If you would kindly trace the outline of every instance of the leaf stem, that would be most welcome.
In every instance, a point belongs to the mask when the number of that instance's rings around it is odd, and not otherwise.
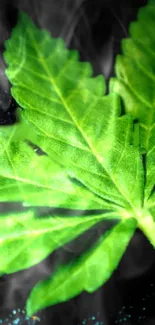
[[[155,248],[155,223],[151,214],[147,211],[145,211],[145,215],[138,218],[138,226],[141,231],[142,229],[142,231],[146,236],[154,248]]]

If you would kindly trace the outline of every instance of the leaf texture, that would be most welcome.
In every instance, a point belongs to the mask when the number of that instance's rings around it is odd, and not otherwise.
[[[40,31],[30,20],[25,14],[21,14],[18,26],[14,30],[11,38],[6,44],[7,49],[5,56],[6,61],[9,65],[7,72],[7,76],[13,85],[12,93],[17,102],[24,108],[21,114],[23,118],[29,122],[38,135],[38,142],[41,148],[50,156],[63,164],[68,172],[70,173],[87,187],[90,191],[111,203],[136,213],[136,209],[140,209],[142,203],[143,189],[143,173],[142,164],[139,152],[132,144],[132,120],[127,116],[121,116],[121,108],[119,98],[115,93],[108,96],[103,96],[105,88],[102,77],[92,79],[92,72],[89,64],[78,62],[77,52],[66,49],[62,40],[52,39],[47,31]],[[11,51],[16,48],[17,49],[16,56],[12,56]]]
[[[94,195],[84,187],[78,185],[70,179],[62,168],[53,160],[46,155],[38,156],[36,153],[26,142],[14,140],[15,134],[18,128],[18,124],[14,126],[0,129],[0,136],[1,140],[0,145],[0,155],[1,159],[0,172],[0,201],[3,202],[21,202],[26,206],[42,206],[59,207],[77,209],[101,209],[105,208],[108,209],[109,205],[105,203],[98,197]]]
[[[89,64],[80,62],[76,51],[67,50],[64,43],[61,39],[53,39],[47,31],[39,30],[24,12],[20,14],[19,21],[10,38],[6,43],[5,59],[8,65],[6,72],[12,86],[12,94],[17,102],[22,108],[19,114],[20,124],[9,142],[7,136],[1,146],[3,161],[1,175],[6,183],[7,174],[17,192],[9,195],[14,200],[20,199],[30,205],[37,204],[43,200],[43,204],[68,208],[97,209],[108,209],[107,213],[98,216],[53,218],[37,221],[32,218],[23,219],[22,225],[18,230],[18,236],[25,234],[25,229],[32,238],[24,266],[29,267],[45,258],[58,247],[68,243],[101,220],[106,219],[120,218],[121,220],[117,225],[107,232],[86,252],[69,264],[61,265],[50,278],[38,284],[32,291],[27,304],[27,310],[30,315],[42,308],[70,299],[85,290],[91,293],[107,281],[117,266],[137,226],[143,231],[155,248],[154,223],[154,196],[152,192],[154,185],[154,63],[153,46],[154,42],[152,30],[155,8],[150,4],[140,11],[138,21],[131,26],[131,38],[124,41],[123,46],[124,55],[118,58],[116,66],[117,77],[111,81],[110,94],[105,96],[105,83],[102,77],[92,78],[92,70]],[[22,265],[20,253],[18,257],[4,265],[2,271],[12,272],[19,267],[18,259]],[[45,155],[40,157],[22,140],[27,139],[44,151]],[[150,20],[149,31],[145,33],[142,41],[146,19]],[[24,134],[19,142],[22,124],[24,128]],[[124,104],[127,115],[122,111],[121,98]],[[146,159],[146,167],[142,159],[142,154]],[[27,240],[25,236],[23,242],[23,250]],[[4,201],[8,197],[4,192]],[[19,247],[15,239],[14,245]],[[22,172],[21,165],[26,169]],[[34,227],[38,232],[33,231]],[[30,182],[28,186],[26,180]],[[28,131],[26,135],[26,126]]]
[[[155,179],[155,59],[155,36],[154,32],[155,20],[155,2],[153,1],[146,6],[138,11],[138,20],[130,25],[130,38],[123,40],[122,44],[123,54],[118,57],[116,63],[116,72],[117,78],[113,79],[110,86],[111,92],[116,91],[121,97],[124,104],[125,111],[131,114],[134,118],[138,120],[140,127],[140,140],[141,146],[146,157],[146,176],[145,193],[144,197],[145,201],[145,205],[149,207],[150,203],[148,200],[154,191]]]
[[[57,216],[42,218],[36,218],[34,211],[30,211],[17,214],[12,214],[8,216],[0,216],[0,274],[7,274],[30,268],[43,260],[56,249],[71,241],[92,227],[99,222],[109,217],[109,213],[97,216],[73,217],[67,217]],[[111,218],[116,218],[116,215],[111,215]]]

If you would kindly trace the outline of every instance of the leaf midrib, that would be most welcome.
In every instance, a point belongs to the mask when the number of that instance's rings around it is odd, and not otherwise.
[[[4,242],[5,240],[9,241],[21,239],[21,237],[27,237],[27,236],[31,237],[31,235],[35,237],[40,235],[41,234],[48,233],[48,232],[50,233],[54,231],[60,231],[58,230],[62,229],[62,224],[60,223],[61,224],[54,226],[52,223],[51,228],[49,224],[48,227],[43,228],[42,224],[41,223],[41,228],[37,230],[35,229],[36,227],[36,222],[35,220],[34,227],[35,228],[29,228],[24,231],[22,229],[21,233],[17,234],[15,232],[11,233],[8,234],[9,237],[8,237],[4,235],[4,236],[0,238],[0,244]],[[112,212],[109,212],[104,214],[96,216],[92,216],[92,221],[94,221],[94,224],[100,221],[109,217],[109,213],[111,217],[112,216],[116,217],[116,212],[110,213]],[[63,224],[63,231],[66,227],[66,229],[73,228],[73,224],[68,220],[68,221],[65,225]],[[79,226],[90,222],[91,220],[90,216],[87,221],[81,218],[81,222],[77,223],[76,226],[78,225]],[[17,221],[17,224],[22,224],[20,225],[24,226],[22,222]],[[64,216],[63,219],[64,220],[65,220]],[[57,218],[58,220],[58,217]],[[33,220],[32,221],[33,223]],[[19,231],[20,233],[20,230]]]
[[[89,141],[87,137],[83,132],[83,131],[77,123],[75,118],[72,116],[65,100],[62,96],[60,91],[53,79],[47,66],[42,55],[41,55],[36,42],[33,36],[33,33],[31,33],[30,34],[29,29],[27,29],[30,39],[31,39],[37,54],[40,59],[40,62],[42,62],[44,68],[49,78],[51,84],[54,89],[58,95],[67,112],[71,118],[78,129],[81,133],[85,141],[86,142],[99,163],[109,176],[109,177],[112,181],[116,187],[117,189],[126,200],[129,204],[129,205],[135,212],[135,208],[129,198],[124,192],[121,188],[120,184],[117,185],[116,181],[114,179],[101,163],[100,158],[93,148]],[[102,159],[103,161],[103,158]]]

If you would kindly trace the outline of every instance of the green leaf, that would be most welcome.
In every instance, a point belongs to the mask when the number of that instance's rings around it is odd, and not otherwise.
[[[135,216],[141,207],[143,196],[143,172],[141,158],[138,149],[132,145],[132,120],[127,116],[121,116],[121,108],[119,98],[115,93],[108,96],[103,96],[104,82],[102,77],[91,79],[92,73],[89,63],[79,63],[77,52],[66,49],[62,40],[58,39],[52,39],[48,32],[39,30],[25,14],[21,14],[18,25],[14,30],[11,39],[6,42],[6,47],[5,58],[9,66],[7,70],[7,76],[13,85],[12,89],[12,93],[16,101],[25,109],[21,112],[22,118],[26,119],[37,134],[36,143],[50,156],[63,164],[66,170],[87,187],[90,191],[111,203],[113,207],[121,206]],[[16,56],[12,54],[16,48]]]
[[[145,214],[146,215],[140,218],[139,219],[138,226],[146,236],[149,240],[150,242],[153,246],[155,249],[155,219],[154,208],[153,210],[151,206],[151,209],[149,209],[149,212]],[[150,210],[151,212],[153,214],[150,214]]]
[[[12,214],[8,216],[0,216],[0,274],[7,274],[22,270],[33,266],[40,262],[44,259],[56,249],[71,241],[102,220],[109,218],[109,213],[97,216],[73,217],[62,217],[57,216],[42,218],[35,218],[35,215],[33,211],[29,211],[18,214]],[[111,218],[116,218],[116,214],[111,214]]]
[[[26,206],[30,205],[37,206],[45,206],[69,208],[80,209],[109,209],[109,205],[89,191],[84,187],[78,185],[70,180],[65,171],[56,162],[45,155],[38,156],[34,150],[23,141],[13,140],[18,129],[18,123],[14,126],[5,127],[0,128],[0,155],[1,159],[0,172],[0,201],[3,202],[11,201],[18,202],[22,202]]]
[[[149,198],[153,193],[155,182],[155,104],[155,37],[154,28],[155,26],[155,2],[153,1],[146,6],[138,11],[138,20],[130,25],[130,38],[122,41],[123,55],[117,57],[116,66],[116,73],[117,77],[111,81],[111,92],[117,92],[121,97],[124,104],[125,111],[132,114],[134,118],[138,119],[140,127],[140,140],[141,146],[146,155],[146,169],[145,200],[145,206],[150,207]]]
[[[117,218],[122,219],[119,224],[102,236],[95,245],[71,264],[61,266],[48,280],[37,285],[28,300],[27,309],[29,314],[47,306],[70,299],[85,290],[91,292],[106,282],[116,268],[137,226],[145,233],[151,244],[155,247],[154,207],[150,208],[147,201],[152,185],[150,185],[154,176],[150,180],[148,174],[153,172],[153,157],[148,159],[148,154],[154,150],[154,136],[150,136],[153,124],[147,125],[146,117],[149,112],[149,121],[155,117],[152,113],[153,99],[153,84],[149,83],[151,71],[146,82],[146,69],[147,64],[153,70],[153,58],[149,52],[149,58],[144,59],[146,65],[142,68],[135,54],[133,59],[132,54],[124,55],[120,68],[118,61],[117,79],[111,83],[111,93],[105,96],[105,83],[103,77],[92,78],[92,70],[89,64],[79,62],[77,51],[67,50],[62,39],[52,39],[48,32],[39,30],[25,14],[21,13],[18,24],[14,30],[10,39],[6,43],[5,59],[8,65],[6,72],[12,86],[12,94],[22,109],[19,113],[19,123],[16,131],[12,136],[11,141],[6,140],[6,144],[2,153],[4,160],[2,167],[6,166],[5,181],[7,175],[12,176],[14,169],[17,176],[14,181],[19,181],[19,177],[30,179],[30,170],[35,170],[32,179],[36,182],[43,185],[45,192],[38,194],[38,188],[35,186],[33,198],[37,196],[37,202],[43,202],[49,205],[54,205],[67,208],[100,209],[107,208],[109,212],[104,215],[88,217],[87,226],[85,217],[75,217],[69,218],[70,228],[68,229],[68,218],[61,219],[54,241],[58,246],[53,246],[54,226],[51,219],[51,229],[47,221],[45,228],[48,232],[44,234],[45,248],[41,236],[32,243],[29,262],[23,267],[29,267],[40,250],[46,254],[40,257],[40,261],[61,245],[68,243],[103,218]],[[47,156],[22,158],[30,150],[34,153],[24,141],[26,138],[34,145],[38,145]],[[142,161],[145,152],[147,156],[147,182],[145,185],[145,167]],[[28,189],[22,191],[29,198],[21,196],[21,200],[32,204]],[[138,35],[130,46],[139,51]],[[40,235],[43,225],[35,220],[31,230],[38,226]],[[24,225],[28,230],[31,222],[27,219]],[[127,114],[123,113],[121,99],[123,100]],[[133,123],[133,118],[137,118],[140,123]],[[9,145],[9,159],[6,149]],[[52,187],[52,201],[49,199]],[[26,167],[22,175],[22,165]],[[13,261],[11,272],[14,266],[17,262]],[[21,134],[22,124],[24,129],[23,135]],[[44,180],[49,187],[45,189]],[[17,152],[20,157],[15,159]],[[138,74],[135,80],[135,70]],[[81,222],[78,229],[77,222]],[[20,170],[21,176],[17,174]],[[10,160],[12,165],[10,170]]]
[[[27,314],[30,316],[39,310],[51,305],[65,301],[74,297],[84,291],[91,293],[99,288],[103,283],[107,281],[117,266],[136,228],[136,221],[132,219],[129,219],[121,222],[111,230],[106,232],[97,242],[93,247],[79,258],[70,264],[61,266],[51,277],[46,280],[39,282],[32,291],[27,302]],[[116,241],[118,237],[120,241]]]

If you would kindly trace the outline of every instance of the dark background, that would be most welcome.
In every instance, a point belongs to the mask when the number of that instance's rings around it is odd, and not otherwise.
[[[122,0],[118,1],[98,0],[90,0],[86,1],[80,0],[36,0],[34,1],[23,0],[19,1],[4,1],[0,3],[0,50],[1,54],[0,61],[0,124],[11,124],[16,122],[15,112],[16,104],[10,94],[10,86],[5,76],[5,66],[2,55],[4,48],[4,41],[9,37],[11,30],[16,23],[19,9],[25,10],[37,23],[42,28],[47,28],[52,34],[52,36],[60,36],[64,38],[68,47],[78,49],[81,56],[81,60],[86,60],[92,63],[94,70],[94,75],[101,73],[105,75],[107,82],[114,73],[114,63],[116,55],[121,52],[120,45],[120,40],[128,36],[128,26],[130,22],[136,19],[138,9],[147,2],[144,0]],[[128,325],[134,324],[151,325],[155,325],[155,254],[153,249],[141,232],[137,231],[132,240],[118,268],[106,285],[91,295],[84,293],[70,301],[44,310],[40,315],[45,316],[45,320],[42,319],[41,324],[62,324],[67,325],[82,324],[83,319],[99,313],[98,319],[103,322],[103,325],[119,324]],[[80,252],[80,241],[73,242],[74,250],[70,249],[70,246],[59,250],[42,263],[28,270],[11,275],[2,277],[0,284],[0,296],[1,300],[0,311],[0,317],[6,317],[11,309],[24,306],[25,300],[34,284],[39,280],[47,276],[54,267],[55,261],[70,260],[75,255]],[[88,232],[85,238],[87,242],[98,234],[98,228]],[[90,320],[86,324],[93,324]]]

